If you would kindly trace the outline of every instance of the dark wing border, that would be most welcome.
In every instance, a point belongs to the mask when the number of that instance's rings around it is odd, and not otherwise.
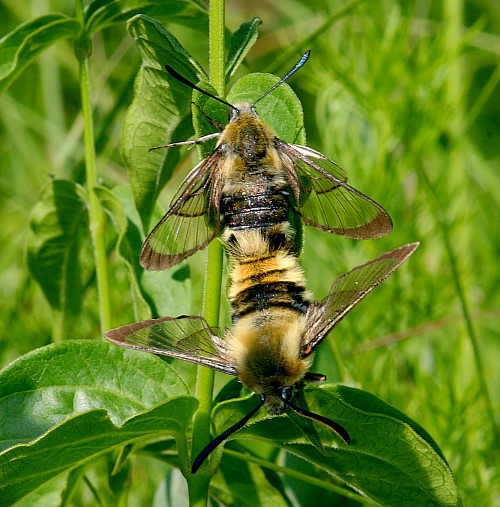
[[[220,215],[219,211],[223,182],[219,168],[224,156],[222,150],[216,148],[212,155],[202,161],[193,168],[181,184],[167,212],[149,234],[143,244],[139,256],[139,262],[142,267],[149,270],[164,270],[180,262],[200,250],[204,249],[220,232]],[[164,253],[155,248],[155,242],[175,242],[183,230],[196,228],[181,240],[182,249],[174,253]],[[190,214],[182,208],[191,198],[193,203],[192,207],[199,210],[194,214]],[[207,212],[212,220],[212,231],[206,218]],[[206,204],[199,204],[202,199],[206,199]],[[191,221],[195,217],[199,222]]]
[[[105,332],[105,338],[113,343],[122,347],[148,352],[184,360],[232,375],[238,375],[224,338],[224,334],[219,328],[209,326],[204,317],[186,316],[166,317],[155,319],[150,319],[119,327]]]
[[[310,305],[306,314],[306,331],[301,348],[304,358],[312,352],[328,334],[358,303],[387,278],[405,262],[419,246],[419,242],[408,244],[386,253],[375,259],[353,269],[347,273],[341,275],[333,282],[329,294],[320,302],[314,302]]]
[[[336,163],[320,153],[307,147],[298,145],[290,145],[275,137],[276,146],[282,162],[288,181],[293,193],[298,212],[306,224],[321,230],[356,239],[373,239],[385,236],[392,231],[392,221],[389,215],[379,204],[346,183],[345,173]],[[328,163],[342,179],[329,172],[308,157],[313,157]],[[336,222],[336,226],[327,222]],[[310,209],[309,215],[305,210]],[[336,217],[331,220],[327,217]]]

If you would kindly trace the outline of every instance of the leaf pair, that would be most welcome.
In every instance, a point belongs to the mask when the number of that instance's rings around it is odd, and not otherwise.
[[[197,402],[188,392],[183,382],[167,364],[154,356],[126,350],[104,343],[85,341],[68,341],[39,349],[17,360],[0,373],[0,445],[4,450],[0,455],[0,495],[5,506],[28,495],[57,476],[126,444],[144,444],[154,438],[170,436],[176,439],[185,439]],[[327,432],[321,433],[322,448],[317,448],[287,416],[268,416],[263,410],[237,435],[258,442],[270,442],[318,466],[323,472],[374,501],[386,505],[460,505],[459,499],[450,470],[432,439],[416,424],[398,411],[368,393],[342,386],[321,388],[306,387],[305,400],[314,400],[308,408],[332,417],[349,426],[355,447],[336,449]],[[219,431],[236,421],[255,403],[255,397],[234,399],[234,392],[227,388],[213,410],[214,427]],[[212,486],[214,495],[230,486],[236,496],[241,489],[240,474],[226,474],[223,459],[221,474],[213,479]],[[251,464],[239,466],[242,471],[247,468],[256,471]],[[231,456],[246,457],[232,450]]]

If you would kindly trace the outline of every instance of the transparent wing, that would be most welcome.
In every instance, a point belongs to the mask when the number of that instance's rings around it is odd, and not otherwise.
[[[347,313],[351,310],[366,296],[397,269],[418,247],[419,243],[412,243],[386,253],[376,259],[356,268],[338,277],[333,283],[329,294],[320,303],[315,302],[310,305],[306,314],[307,330],[303,340],[302,349],[304,356],[310,354]]]
[[[147,237],[142,247],[139,258],[140,265],[145,269],[154,270],[163,270],[180,262],[197,251],[205,248],[212,239],[218,234],[220,222],[218,210],[222,185],[217,174],[221,160],[222,154],[220,150],[216,150],[212,155],[198,164],[185,179],[173,199],[170,208],[161,220]]]
[[[165,317],[157,319],[151,319],[117,328],[106,332],[105,337],[110,341],[123,347],[139,350],[181,359],[232,375],[237,375],[232,359],[225,344],[223,332],[218,328],[209,326],[203,317],[182,316],[180,317]]]
[[[305,146],[289,145],[276,138],[278,150],[291,188],[294,194],[298,212],[302,217],[305,223],[321,230],[357,239],[370,239],[385,236],[392,230],[392,221],[388,214],[379,204],[347,184],[347,178],[342,168],[320,153]]]

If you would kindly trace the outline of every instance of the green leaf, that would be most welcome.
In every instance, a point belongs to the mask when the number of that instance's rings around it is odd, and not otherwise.
[[[207,24],[207,10],[203,3],[191,0],[97,0],[90,4],[85,14],[86,24],[89,33],[93,33],[115,23],[122,22],[137,14],[142,14],[154,17],[162,17],[193,28],[205,28]]]
[[[236,32],[235,31],[231,37],[225,72],[227,81],[232,76],[244,59],[247,54],[256,42],[258,35],[258,26],[262,23],[259,17],[255,17],[249,22],[243,23]]]
[[[186,314],[191,305],[191,279],[190,268],[186,263],[179,267],[175,267],[161,272],[143,270],[141,281],[141,285],[151,300],[155,315],[160,316],[170,315],[175,316]]]
[[[436,444],[421,427],[396,409],[386,404],[369,393],[343,386],[325,386],[321,388],[309,386],[303,390],[309,405],[304,408],[334,420],[347,430],[351,438],[351,445],[347,446],[331,431],[316,424],[316,430],[322,443],[319,448],[311,444],[310,437],[306,436],[285,416],[275,417],[264,414],[264,409],[246,426],[230,438],[249,438],[270,442],[318,466],[335,478],[374,501],[384,505],[410,506],[415,505],[461,505],[461,500],[450,469]],[[217,433],[222,432],[243,417],[257,402],[255,395],[248,398],[223,402],[214,407],[213,418]]]
[[[119,446],[169,434],[182,439],[198,402],[187,394],[187,388],[178,375],[163,361],[152,355],[124,349],[103,342],[85,341],[66,341],[39,349],[22,357],[0,372],[0,413],[2,417],[0,428],[0,444],[5,450],[0,456],[0,495],[4,504],[9,505],[59,475]]]
[[[299,99],[287,83],[284,83],[256,104],[256,109],[261,119],[275,130],[277,137],[287,142],[305,144],[306,140],[303,122],[303,110]],[[245,76],[235,83],[227,97],[228,102],[235,104],[244,102],[252,104],[264,93],[280,80],[271,74],[253,73]]]
[[[258,113],[262,120],[274,128],[279,138],[289,142],[299,143],[305,143],[305,132],[303,122],[303,111],[300,101],[293,91],[287,84],[283,84],[275,90],[258,104]],[[196,138],[217,131],[208,121],[208,117],[226,126],[229,112],[228,107],[213,99],[194,90],[193,99],[198,107],[193,107],[193,122]],[[226,100],[231,104],[236,105],[240,103],[252,103],[273,86],[280,79],[270,74],[255,73],[245,76],[234,84]],[[209,141],[198,146],[201,156],[206,157],[213,151],[216,141]],[[197,83],[203,89],[213,94],[218,95],[208,82]]]
[[[64,422],[33,443],[16,446],[0,454],[0,460],[3,470],[0,474],[0,493],[6,505],[21,498],[60,474],[123,445],[171,434],[179,437],[190,423],[191,418],[197,406],[197,400],[191,397],[181,396],[169,400],[156,407],[138,415],[119,427],[113,424],[105,410],[92,410],[76,416]]]
[[[165,362],[150,354],[138,353],[102,342],[70,340],[38,349],[19,358],[0,373],[0,413],[4,414],[0,432],[0,448],[4,449],[13,445],[34,440],[54,426],[74,415],[93,408],[102,408],[108,410],[111,420],[116,424],[121,424],[129,417],[170,397],[188,393],[186,386],[180,378]]]
[[[292,143],[306,143],[303,119],[303,109],[300,101],[289,85],[284,83],[263,99],[256,106],[259,117],[266,123],[274,129],[277,136],[284,141]],[[236,82],[231,89],[227,97],[227,102],[236,106],[242,103],[252,103],[279,81],[279,78],[270,74],[253,73],[245,76]],[[210,125],[206,117],[213,119],[226,126],[230,108],[196,91],[192,94],[194,100],[198,106],[193,108],[193,122],[197,138],[217,130]],[[208,82],[203,82],[198,85],[212,94],[217,95],[215,91]],[[200,146],[208,146],[208,142]],[[204,157],[208,154],[204,149]],[[204,114],[200,113],[199,106]]]
[[[253,463],[244,463],[230,456],[226,456],[219,470],[210,483],[210,494],[214,497],[223,505],[234,505],[252,507],[258,506],[281,507],[286,507],[290,505],[290,501],[280,487],[281,481],[278,475],[270,472]]]
[[[202,93],[194,89],[192,99],[195,104],[192,108],[192,121],[196,139],[221,130],[210,123],[209,119],[216,121],[221,125],[226,125],[228,121],[228,116],[230,111],[229,107],[218,101],[213,99]],[[215,139],[196,145],[201,159],[209,156],[213,151],[217,141]],[[215,96],[219,96],[211,84],[207,81],[201,81],[196,85]]]
[[[127,26],[130,33],[137,44],[143,60],[141,68],[136,79],[134,99],[127,113],[123,128],[121,145],[123,157],[128,170],[135,201],[144,229],[147,229],[158,194],[170,177],[179,159],[178,150],[157,150],[149,152],[152,147],[167,144],[173,140],[185,140],[192,135],[189,119],[191,96],[191,89],[173,78],[164,68],[164,64],[169,64],[189,80],[196,81],[206,77],[204,71],[171,34],[158,22],[141,15],[131,19]]]
[[[31,61],[41,52],[59,40],[70,37],[76,38],[80,29],[80,25],[76,19],[69,18],[61,14],[50,14],[32,20],[18,26],[0,40],[0,93],[4,91]]]
[[[66,505],[61,500],[61,493],[65,488],[69,474],[63,474],[46,483],[31,493],[28,494],[20,500],[15,503],[15,507],[40,507]]]
[[[58,331],[64,336],[69,330],[71,322],[77,317],[80,311],[83,289],[82,285],[79,252],[82,237],[87,234],[85,225],[87,220],[86,193],[82,187],[70,181],[64,180],[53,180],[42,191],[40,199],[30,215],[30,228],[27,239],[27,260],[30,271],[40,285],[47,300],[51,306],[61,317],[62,323]]]

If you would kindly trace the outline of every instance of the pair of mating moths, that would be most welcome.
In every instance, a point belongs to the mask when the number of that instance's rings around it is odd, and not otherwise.
[[[335,422],[296,406],[290,401],[294,387],[305,381],[321,381],[326,377],[308,371],[314,350],[349,311],[402,264],[417,249],[418,243],[409,244],[387,253],[338,277],[333,283],[329,294],[320,302],[312,301],[305,287],[305,278],[298,260],[298,248],[293,225],[299,219],[320,230],[357,239],[377,238],[388,234],[392,228],[391,219],[382,207],[347,184],[344,170],[320,153],[308,147],[284,143],[258,116],[254,105],[287,79],[304,64],[309,55],[309,50],[285,76],[253,104],[229,104],[200,89],[166,66],[167,70],[179,80],[230,107],[229,123],[222,131],[194,140],[170,144],[159,148],[199,143],[214,138],[219,139],[213,152],[187,175],[166,214],[146,239],[140,254],[140,265],[146,269],[159,270],[172,266],[204,247],[217,236],[221,238],[230,257],[229,298],[232,308],[232,330],[210,327],[203,317],[166,317],[139,322],[108,331],[105,338],[119,345],[186,360],[236,377],[260,397],[257,406],[239,422],[212,441],[193,462],[192,473],[196,471],[213,449],[231,434],[239,429],[264,405],[270,414],[282,414],[287,407],[332,429],[349,445],[350,439],[347,431]]]

